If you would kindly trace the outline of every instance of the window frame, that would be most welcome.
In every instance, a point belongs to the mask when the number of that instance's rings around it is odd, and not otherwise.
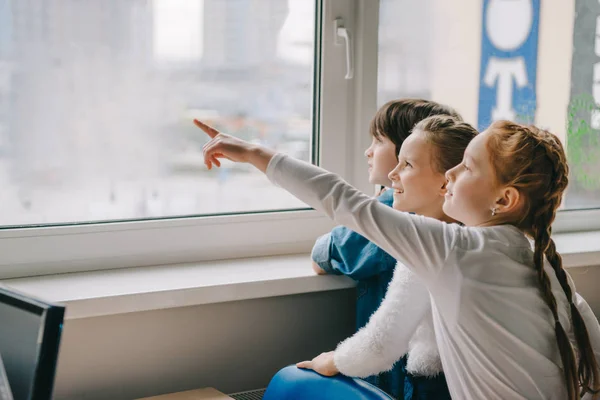
[[[333,227],[333,223],[325,216],[312,209],[241,214],[75,225],[0,229],[0,279],[119,268],[301,253],[309,252],[316,238]],[[314,89],[313,160],[326,169],[339,174],[359,189],[368,192],[373,191],[364,164],[364,149],[369,146],[368,125],[377,108],[377,95],[379,0],[315,0],[317,7],[316,17]],[[559,211],[554,227],[554,233],[600,230],[600,209]],[[344,79],[346,64],[345,46],[334,45],[334,22],[335,18],[343,18],[345,26],[349,30],[354,46],[354,79]]]
[[[316,238],[333,227],[333,223],[325,216],[309,209],[227,215],[166,218],[162,219],[55,226],[41,226],[0,229],[0,279],[85,271],[274,255],[309,252]],[[316,12],[313,123],[313,160],[323,167],[339,174],[358,187],[369,188],[363,176],[356,179],[351,175],[364,168],[357,168],[355,148],[363,148],[364,137],[355,141],[357,126],[365,127],[362,117],[353,112],[366,102],[355,99],[356,88],[364,81],[360,75],[366,71],[372,74],[368,81],[376,83],[377,62],[376,57],[366,62],[373,65],[364,68],[358,57],[354,57],[356,72],[353,80],[344,79],[346,64],[345,46],[334,45],[334,19],[343,18],[353,40],[355,54],[361,54],[361,47],[368,46],[377,51],[377,32],[369,37],[375,43],[368,43],[355,33],[355,25],[365,26],[365,22],[357,21],[356,18],[365,19],[357,10],[367,8],[372,19],[366,26],[377,24],[378,4],[356,0],[315,0]],[[368,98],[375,108],[376,90],[375,84]],[[366,116],[372,116],[373,109],[361,113]]]
[[[600,231],[600,208],[595,209],[571,210],[559,210],[554,223],[553,224],[553,233],[587,232],[596,231]]]

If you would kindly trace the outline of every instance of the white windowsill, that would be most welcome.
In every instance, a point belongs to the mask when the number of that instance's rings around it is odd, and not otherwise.
[[[350,278],[339,276],[317,276],[312,269],[310,255],[297,255],[264,257],[185,264],[130,268],[31,277],[4,280],[0,283],[51,302],[59,302],[67,305],[66,319],[73,319],[134,312],[251,299],[350,288],[356,285]]]
[[[269,297],[350,288],[356,285],[350,278],[339,276],[318,276],[312,271],[309,254],[302,254],[185,264],[97,271],[4,280],[0,283],[50,301],[67,304],[67,319],[73,319],[133,312]],[[600,231],[581,233],[571,233],[555,235],[558,249],[561,253],[566,267],[600,266]]]

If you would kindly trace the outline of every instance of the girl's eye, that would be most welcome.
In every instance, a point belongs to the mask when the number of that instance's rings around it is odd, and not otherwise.
[[[464,169],[468,171],[471,169],[465,164],[463,164]]]
[[[413,167],[412,166],[408,161],[405,161],[405,165],[409,167]]]

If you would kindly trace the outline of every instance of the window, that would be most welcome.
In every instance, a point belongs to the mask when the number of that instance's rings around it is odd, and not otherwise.
[[[216,127],[251,141],[262,142],[307,161],[312,157],[315,32],[315,2],[300,0],[113,0],[97,2],[92,0],[0,1],[0,33],[0,167],[3,197],[0,213],[0,225],[55,224],[306,208],[301,202],[270,184],[264,176],[250,167],[226,162],[223,169],[208,171],[203,164],[201,149],[207,137],[190,123],[193,117],[208,121]]]
[[[575,210],[600,208],[600,47],[599,35],[600,7],[598,1],[574,0],[546,3],[540,0],[485,0],[481,2],[449,2],[441,0],[427,0],[416,2],[405,0],[380,0],[378,105],[394,98],[405,97],[423,97],[452,105],[471,123],[482,131],[495,119],[512,119],[541,126],[560,136],[566,146],[571,170],[569,189],[563,206],[564,210]]]
[[[600,229],[599,119],[595,97],[596,71],[596,5],[581,13],[585,0],[570,0],[543,7],[540,0],[488,0],[456,3],[439,0],[125,0],[0,0],[0,252],[0,278],[30,275],[292,253],[309,251],[316,237],[333,226],[329,220],[267,182],[265,177],[244,166],[228,165],[222,170],[205,171],[199,150],[206,139],[190,122],[192,118],[203,118],[224,131],[267,144],[340,174],[363,191],[370,191],[363,153],[369,142],[368,125],[379,104],[400,97],[425,97],[455,106],[469,122],[483,129],[494,117],[507,116],[548,127],[566,140],[573,177],[559,229],[578,230]],[[337,19],[349,32],[352,52],[347,52],[344,40],[334,40]],[[503,15],[518,16],[503,25]],[[355,77],[345,79],[351,66]]]
[[[329,220],[268,182],[264,176],[245,166],[228,164],[221,170],[205,171],[200,150],[206,139],[191,123],[192,118],[201,118],[224,131],[267,144],[296,157],[314,162],[348,177],[351,161],[354,97],[355,80],[345,80],[346,48],[333,42],[334,19],[341,18],[353,36],[356,13],[351,0],[81,0],[0,0],[0,221],[0,279],[30,275],[304,252],[309,251],[316,237],[333,226]]]

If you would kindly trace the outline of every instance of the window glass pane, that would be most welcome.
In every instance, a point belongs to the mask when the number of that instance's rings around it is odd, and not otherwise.
[[[266,178],[248,166],[224,162],[224,168],[207,172],[200,151],[207,138],[191,122],[192,118],[202,119],[220,129],[252,141],[261,142],[305,160],[310,158],[312,125],[315,1],[301,0],[0,0],[0,211],[0,226],[130,219],[298,208],[303,204],[268,182]]]
[[[424,97],[454,106],[466,120],[482,131],[495,119],[511,119],[527,123],[534,123],[557,134],[566,145],[571,169],[571,181],[564,205],[565,209],[600,208],[600,3],[596,0],[562,0],[551,4],[538,0],[465,0],[458,2],[442,0],[380,0],[378,104],[401,97]]]

